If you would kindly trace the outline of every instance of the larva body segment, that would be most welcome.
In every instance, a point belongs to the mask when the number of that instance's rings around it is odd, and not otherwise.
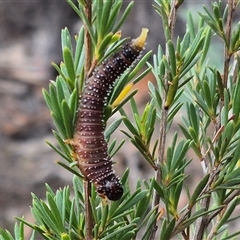
[[[72,142],[81,173],[85,176],[85,178],[93,183],[96,187],[98,194],[103,197],[107,196],[108,199],[114,201],[120,199],[123,193],[123,189],[120,182],[119,177],[116,176],[112,167],[112,161],[108,153],[108,149],[107,144],[104,138],[104,130],[103,113],[107,97],[114,85],[117,78],[123,74],[125,70],[131,66],[133,62],[137,59],[144,46],[147,34],[147,30],[143,30],[139,38],[125,44],[123,46],[120,50],[104,62],[94,70],[92,76],[86,80],[85,86],[81,96],[77,116],[74,138]]]

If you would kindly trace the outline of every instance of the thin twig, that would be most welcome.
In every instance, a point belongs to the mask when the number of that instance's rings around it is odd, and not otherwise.
[[[92,214],[92,210],[89,198],[90,198],[91,192],[91,183],[88,181],[84,181],[84,185],[85,201],[86,223],[86,240],[91,240],[93,239],[93,235],[92,232],[94,223]]]
[[[86,78],[88,76],[88,72],[91,66],[91,49],[92,45],[91,38],[87,27],[86,25],[84,26],[85,32],[85,36],[84,40],[85,48],[85,74]],[[87,19],[89,22],[90,24],[92,21],[92,0],[86,0],[85,3],[85,7],[84,9]]]
[[[240,51],[237,51],[235,54],[235,55],[232,66],[233,66],[233,82],[236,83],[239,72],[240,64]]]
[[[202,240],[203,238],[205,228],[208,226],[207,223],[207,216],[204,216],[200,218],[196,221],[196,228],[193,239],[196,240]],[[207,211],[209,208],[211,198],[211,194],[209,197],[207,197],[201,201],[200,206],[201,209],[204,209],[204,211]]]
[[[225,58],[224,63],[223,81],[223,85],[226,89],[227,87],[228,75],[229,71],[229,67],[230,61],[232,54],[229,50],[230,45],[231,29],[233,16],[234,6],[234,1],[232,0],[228,0],[228,12],[226,24],[226,34],[225,32],[226,39],[224,57]]]
[[[205,198],[201,200],[200,205],[201,209],[204,209],[206,212],[209,208],[211,199],[211,186],[215,179],[217,178],[220,171],[220,165],[219,165],[214,168],[213,168],[208,182],[206,186],[206,187],[202,193],[202,195],[209,193],[208,194],[210,195]],[[195,240],[199,240],[203,239],[204,231],[205,229],[209,224],[207,216],[203,216],[199,218],[198,218],[196,222],[196,225],[193,238]]]
[[[228,196],[223,203],[224,206],[227,206],[232,200],[238,196],[239,196],[240,192],[240,190],[237,190],[235,191]],[[213,213],[214,214],[209,215],[208,220],[208,225],[212,220],[215,216],[216,216],[221,212],[223,208],[220,209]]]
[[[212,220],[215,217],[224,210],[224,212],[220,215],[223,215],[225,211],[226,210],[229,203],[238,196],[239,196],[240,190],[236,190],[238,191],[234,191],[223,203],[224,206],[220,209],[218,210],[213,214],[208,217],[207,225],[209,225],[209,224]],[[218,226],[221,220],[221,218],[218,218],[218,219],[212,228],[210,234],[209,232],[207,240],[209,240],[213,239],[213,238],[217,233]]]
[[[223,80],[223,84],[224,88],[227,88],[229,69],[230,60],[232,55],[229,51],[230,40],[231,36],[231,29],[234,6],[234,5],[232,0],[228,0],[228,13],[227,17],[226,26],[225,41],[226,39],[225,46],[224,61]],[[196,224],[196,228],[194,234],[194,240],[200,240],[203,238],[204,232],[207,227],[209,224],[209,220],[207,216],[202,216],[201,218],[197,219]],[[208,197],[204,199],[202,199],[200,204],[202,209],[206,210],[207,211],[209,207],[211,196]],[[221,117],[219,113],[218,121],[217,119],[217,124],[215,124],[215,131],[217,134],[220,129],[220,127]],[[213,173],[216,172],[216,168],[215,171],[212,171],[211,174],[212,179],[216,178],[217,176]],[[223,106],[223,101],[221,101],[220,104],[220,112]]]
[[[157,163],[156,165],[158,166],[161,164],[163,164],[164,158],[164,154],[166,138],[166,134],[167,118],[167,110],[163,109],[161,121],[160,123],[159,140],[158,156]],[[154,191],[153,194],[152,209],[153,209],[158,205],[160,201],[160,197],[157,191]],[[160,183],[162,178],[162,173],[160,168],[159,167],[155,174],[155,178],[156,182]],[[155,235],[157,230],[157,226],[156,223],[155,223],[152,228],[150,236],[149,240],[150,239],[155,239]]]
[[[167,125],[168,109],[164,109],[164,106],[163,109],[160,122],[159,133],[159,139],[158,156],[156,164],[159,167],[155,174],[155,178],[156,182],[160,183],[162,178],[161,166],[164,162],[165,148],[166,141]],[[179,7],[178,0],[174,0],[172,3],[171,11],[169,17],[168,25],[170,32],[170,36],[172,39],[174,30],[176,20],[176,16],[177,8]],[[160,199],[160,197],[156,190],[153,193],[152,209],[159,205]],[[155,223],[152,228],[151,233],[149,239],[155,239],[155,237],[157,229],[157,224]],[[166,87],[167,90],[168,88],[168,74],[166,73],[164,77],[164,83]],[[163,97],[163,102],[164,104],[167,96],[167,91],[164,91],[163,94],[162,99]],[[167,42],[168,39],[166,39],[166,57],[168,58],[169,56]]]
[[[173,39],[173,35],[175,27],[176,20],[177,16],[177,9],[178,9],[180,5],[178,0],[175,0],[172,5],[172,6],[169,18],[169,26],[171,35],[171,39]]]
[[[92,240],[93,236],[92,232],[94,223],[93,219],[92,210],[90,202],[91,190],[91,184],[88,180],[84,182],[85,202],[86,230],[86,240]],[[84,68],[85,72],[85,78],[87,78],[89,69],[90,69],[91,65],[91,38],[87,27],[85,24],[84,28],[85,32],[84,42],[85,46],[85,64]],[[90,24],[92,21],[92,0],[85,0],[85,4],[84,11],[88,21],[89,21]]]
[[[233,61],[232,67],[233,71],[232,70],[233,74],[233,82],[236,83],[238,74],[239,73],[240,61],[240,51],[238,50],[235,54]],[[238,3],[236,2],[238,1],[234,1],[233,6],[232,12],[234,12],[236,8]]]
[[[203,190],[200,196],[198,197],[206,196],[205,199],[209,199],[205,202],[208,202],[210,204],[209,200],[210,200],[211,193],[211,189],[210,188],[212,184],[215,179],[215,177],[219,172],[219,170],[217,166],[213,171],[212,175],[211,175],[209,180],[207,184]],[[192,207],[186,207],[185,210],[186,208],[185,212],[182,213],[180,219],[179,219],[177,224],[176,224],[172,233],[172,237],[173,236],[180,232],[179,230],[179,226],[181,229],[181,225],[183,225],[185,220],[191,216]],[[203,220],[200,218],[199,219],[196,223],[196,227],[197,229],[201,227],[201,223],[205,223],[204,224],[204,225],[208,225],[207,222],[207,218],[206,220],[205,218],[203,222],[199,220]],[[198,239],[202,239],[200,237],[200,235]],[[189,237],[189,233],[188,231],[188,235]],[[194,235],[193,240],[195,236],[196,235]],[[189,232],[189,227],[188,230]]]

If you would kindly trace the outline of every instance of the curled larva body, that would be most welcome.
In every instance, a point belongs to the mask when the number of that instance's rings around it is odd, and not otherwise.
[[[103,197],[107,196],[108,199],[114,201],[120,199],[123,193],[123,189],[120,182],[119,177],[116,176],[112,167],[112,161],[108,153],[108,149],[107,144],[104,138],[104,129],[103,114],[104,108],[107,103],[106,98],[116,81],[124,72],[138,57],[144,46],[147,33],[144,29],[140,37],[128,43],[124,44],[120,50],[104,62],[94,70],[92,76],[86,80],[85,86],[80,98],[79,107],[77,117],[74,137],[72,143],[79,166],[81,172],[87,180],[92,182],[96,187],[98,194]]]

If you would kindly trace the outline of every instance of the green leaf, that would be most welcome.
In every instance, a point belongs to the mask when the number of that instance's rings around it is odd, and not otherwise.
[[[87,17],[84,11],[84,6],[85,2],[84,4],[79,1],[78,0],[79,6],[78,8],[72,0],[66,0],[68,3],[78,15],[81,19],[85,25],[86,25],[92,40],[94,46],[96,46],[96,40],[93,29],[87,18]]]
[[[202,178],[199,184],[198,184],[193,193],[190,200],[189,201],[188,208],[191,209],[195,203],[198,197],[199,197],[203,190],[206,186],[210,176],[210,174],[206,174],[208,175],[205,175],[203,179]]]
[[[175,51],[173,43],[171,40],[168,40],[167,44],[169,53],[169,60],[171,68],[171,72],[172,76],[175,76],[177,72],[176,62]]]
[[[199,114],[197,109],[192,103],[189,105],[187,105],[188,114],[187,114],[189,118],[190,123],[197,137],[198,140],[199,134],[199,129],[200,123]]]
[[[111,33],[107,34],[103,39],[100,44],[98,48],[98,54],[104,53],[104,52],[107,47],[111,42],[113,35],[112,31]]]
[[[234,115],[235,113],[235,117],[237,120],[240,112],[239,95],[240,97],[240,81],[237,81],[234,87],[234,91],[232,100],[233,102],[232,108],[233,112]]]
[[[180,56],[184,56],[185,53],[188,49],[191,43],[190,40],[190,35],[188,31],[184,36],[184,37],[180,45]],[[183,59],[184,61],[184,58]]]
[[[77,89],[74,89],[69,99],[68,106],[69,104],[70,111],[72,115],[72,122],[70,126],[74,126],[77,115],[78,102],[78,94]]]
[[[56,127],[59,133],[63,139],[67,139],[66,130],[65,132],[64,122],[63,124],[62,119],[59,119],[59,118],[55,113],[51,112],[51,114],[54,124]]]
[[[217,206],[217,207],[207,211],[203,210],[205,209],[200,209],[195,212],[192,216],[178,225],[174,232],[174,235],[177,235],[175,234],[179,233],[185,229],[193,223],[197,219],[203,216],[207,216],[207,214],[208,214],[222,208],[222,206]]]
[[[129,80],[133,79],[137,74],[137,72],[138,74],[140,70],[141,71],[149,58],[152,54],[152,51],[150,51],[146,53],[137,64],[131,71],[128,77]],[[136,83],[136,81],[133,82]]]
[[[15,223],[14,230],[15,239],[24,239],[24,227],[23,222],[20,222],[20,224]]]
[[[69,78],[72,84],[72,86],[74,86],[75,78],[76,78],[75,71],[74,63],[73,59],[72,54],[69,48],[65,47],[64,47],[63,51],[63,55],[64,63],[65,63]]]
[[[144,221],[144,217],[147,212],[148,212],[148,208],[150,205],[152,189],[153,189],[153,183],[152,181],[151,186],[147,195],[138,202],[136,206],[135,217],[140,217],[141,221]]]
[[[102,229],[106,228],[107,222],[109,215],[108,216],[109,210],[109,205],[105,204],[107,205],[103,205],[101,209],[101,215],[100,224],[99,228]]]
[[[42,93],[45,101],[49,109],[52,109],[51,100],[50,94],[44,89],[42,89]]]
[[[163,233],[159,239],[162,240],[164,240],[171,239],[171,235],[175,225],[176,220],[175,219],[174,217],[169,223],[168,226],[166,223],[165,231],[162,231]]]
[[[142,72],[142,68],[140,71],[141,73],[140,74],[138,73],[137,77],[134,78],[133,82],[134,86],[136,84],[146,76],[151,72],[151,68],[148,68]]]
[[[62,29],[61,36],[62,49],[66,48],[64,47],[68,48],[70,48],[68,49],[72,52],[71,36],[69,31],[68,28],[64,27],[66,28]]]
[[[137,89],[132,92],[127,96],[125,98],[112,112],[112,115],[116,113],[118,111],[132,98],[133,98],[133,96],[139,91]]]
[[[47,191],[47,194],[46,194],[49,205],[50,211],[51,209],[52,218],[53,218],[57,228],[58,228],[60,232],[64,232],[65,228],[63,223],[61,217],[60,213],[55,201],[52,196],[53,195],[50,195]]]
[[[0,240],[14,240],[14,239],[9,231],[7,230],[4,231],[4,230],[0,228]]]
[[[162,199],[164,200],[164,197],[165,193],[163,192],[165,192],[163,187],[158,183],[154,180],[153,181],[153,186],[154,188]]]
[[[56,88],[57,99],[60,104],[64,99],[69,99],[70,95],[70,93],[67,85],[63,78],[62,79],[59,75],[56,79],[56,80],[55,84]]]
[[[52,63],[52,65],[58,73],[64,80],[64,81],[68,82],[67,78],[64,73],[62,67],[64,64],[61,62],[60,64],[61,68],[57,65],[54,63]]]
[[[68,171],[81,178],[84,179],[84,177],[83,176],[78,173],[80,172],[78,172],[64,163],[63,162],[59,162],[58,160],[57,164],[58,164],[64,168]]]
[[[230,235],[229,236],[229,233],[227,237],[224,237],[220,239],[222,240],[227,240],[231,239],[229,240],[238,239],[233,237],[235,237],[240,235],[240,231],[236,232],[235,233]]]
[[[65,159],[70,162],[74,161],[73,160],[73,156],[71,155],[72,151],[71,147],[67,144],[64,141],[59,134],[55,131],[53,131],[53,134],[58,142],[59,145],[62,150],[62,151],[56,147],[52,144],[47,141],[45,142],[52,148]]]
[[[56,87],[52,84],[50,84],[49,87],[50,104],[50,111],[51,109],[53,113],[54,112],[55,115],[59,117],[60,115],[61,117],[60,102],[59,104],[57,96]]]
[[[78,35],[75,36],[76,41],[76,45],[74,59],[74,68],[76,69],[76,73],[77,75],[80,74],[81,70],[82,69],[84,65],[83,61],[84,53],[84,27],[81,27],[79,32]]]
[[[71,240],[70,236],[66,233],[62,233],[61,236],[61,240]]]
[[[122,25],[125,21],[131,10],[134,4],[133,0],[132,2],[130,2],[124,11],[121,17],[116,25],[114,26],[113,31],[114,32],[118,31]]]
[[[212,94],[211,95],[211,91],[210,89],[207,81],[203,81],[203,88],[205,100],[207,105],[209,109],[211,109],[213,105],[211,96]]]
[[[240,168],[238,168],[233,171],[229,173],[225,176],[224,183],[228,183],[226,182],[230,181],[234,179],[238,179],[239,182],[240,176]]]
[[[204,42],[202,54],[200,60],[200,66],[202,66],[204,62],[209,51],[210,46],[211,42],[212,33],[210,28],[205,28],[204,32],[205,32]]]
[[[196,92],[193,94],[195,94],[196,100],[195,100],[196,102],[203,111],[211,118],[212,116],[210,112],[209,113],[209,109],[205,103],[205,102],[202,97],[201,95]]]
[[[115,211],[113,216],[117,216],[125,211],[129,209],[137,203],[143,198],[144,198],[144,195],[145,197],[148,191],[147,190],[143,190],[140,192],[138,191],[134,192],[132,196],[131,196],[125,201],[119,205],[118,209]]]
[[[64,138],[69,139],[73,137],[73,135],[74,127],[72,123],[73,123],[73,118],[72,113],[66,101],[64,99],[61,104],[61,108],[63,121],[65,130],[65,135],[63,136],[67,136]]]
[[[113,2],[112,0],[108,0],[101,3],[101,7],[99,4],[98,7],[98,11],[97,16],[100,20],[99,26],[98,30],[100,34],[99,39],[100,40],[104,39],[103,38],[106,34],[106,28],[108,24],[108,20],[111,13],[111,9],[113,4]],[[100,0],[99,3],[101,2]]]
[[[135,136],[136,136],[140,135],[138,134],[138,130],[136,128],[131,122],[128,118],[124,117],[123,116],[123,121],[126,126],[131,133]]]
[[[105,237],[101,238],[102,240],[115,239],[114,236],[116,236],[118,234],[122,234],[122,232],[127,231],[125,232],[130,231],[131,231],[136,228],[136,224],[130,224],[123,226],[117,228],[119,229],[115,229],[116,227],[116,225],[120,225],[121,224],[117,224],[115,225],[111,228],[107,229],[112,233],[109,234]],[[113,228],[114,226],[114,230]]]
[[[118,118],[120,119],[115,120],[107,129],[104,133],[105,137],[107,140],[111,138],[110,137],[113,133],[118,128],[122,121],[122,118]]]
[[[220,217],[220,221],[218,222],[217,229],[215,230],[219,230],[221,226],[222,227],[225,223],[226,224],[227,221],[233,212],[235,210],[238,203],[237,202],[239,201],[238,198],[235,198],[230,204],[224,213],[223,216]]]
[[[155,105],[157,105],[160,110],[162,109],[162,98],[160,94],[160,93],[150,81],[148,84],[148,85],[150,92],[152,98],[154,99]]]
[[[110,16],[108,16],[108,22],[106,27],[106,31],[108,32],[112,31],[115,32],[114,33],[119,29],[114,29],[116,31],[113,31],[113,30],[113,27],[116,22],[116,20],[119,15],[120,10],[122,5],[122,1],[115,1],[112,7],[110,14]]]
[[[189,73],[189,72],[198,61],[202,55],[202,52],[199,52],[194,55],[192,60],[187,64],[184,62],[184,64],[182,68],[181,69],[180,75],[179,77],[180,79],[184,77],[185,75]],[[193,76],[189,77],[192,78],[192,77]]]
[[[195,58],[196,60],[197,53],[200,52],[203,45],[204,38],[203,33],[203,29],[201,29],[197,34],[194,39],[190,47],[189,51],[186,51],[185,56],[184,55],[185,60],[183,65],[182,67],[182,71],[186,69]],[[183,72],[182,75],[183,77]]]
[[[178,88],[179,81],[179,77],[177,76],[175,76],[172,81],[170,85],[169,84],[169,89],[168,89],[166,101],[164,105],[165,110],[166,109],[169,109],[172,105],[174,101],[175,96],[177,92]]]
[[[33,205],[32,212],[34,216],[37,220],[39,224],[44,224],[44,225],[48,231],[52,230],[56,234],[57,234],[59,237],[61,233],[57,227],[56,228],[54,217],[51,212],[51,211],[48,207],[44,202],[39,200],[33,193],[32,195],[33,201]]]
[[[135,231],[131,231],[127,230],[129,231],[124,234],[125,235],[119,234],[120,235],[118,239],[120,240],[125,239],[133,239],[133,238],[135,235],[136,234]]]
[[[112,156],[116,155],[117,152],[121,149],[125,142],[125,139],[123,139],[118,146],[114,149],[115,145],[115,142],[112,147],[112,144],[110,145],[108,150],[110,157],[114,157]]]
[[[193,39],[194,39],[196,35],[195,30],[196,27],[195,26],[194,21],[192,15],[190,11],[188,11],[187,16],[187,30],[188,30],[186,34],[188,35],[186,38],[188,39],[184,41],[183,41],[185,44],[186,46],[184,47],[182,52],[181,53],[182,56],[183,54],[186,50],[187,48],[190,44],[189,45],[190,41],[190,35],[192,40]],[[185,34],[184,39],[185,37],[186,35]],[[186,41],[186,44],[185,42]]]
[[[230,39],[230,51],[233,52],[237,52],[240,48],[240,24],[239,22],[233,31],[232,30],[232,35]]]
[[[156,208],[154,209],[153,207],[152,212],[151,211],[149,216],[148,214],[146,217],[147,222],[144,235],[142,236],[142,240],[148,240],[151,232],[152,230],[152,228],[156,222],[158,216]]]

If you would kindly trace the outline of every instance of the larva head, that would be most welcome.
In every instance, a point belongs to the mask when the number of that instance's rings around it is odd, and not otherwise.
[[[123,193],[123,189],[119,181],[118,177],[115,176],[110,179],[106,179],[104,180],[104,184],[100,185],[100,183],[97,187],[97,191],[100,196],[104,197],[106,196],[109,200],[114,201],[118,200],[122,197]]]
[[[139,37],[135,39],[134,38],[131,42],[127,42],[124,46],[123,44],[122,53],[122,54],[128,62],[130,66],[130,64],[131,64],[137,59],[144,48],[147,36],[148,30],[149,29],[144,28],[141,33]]]

